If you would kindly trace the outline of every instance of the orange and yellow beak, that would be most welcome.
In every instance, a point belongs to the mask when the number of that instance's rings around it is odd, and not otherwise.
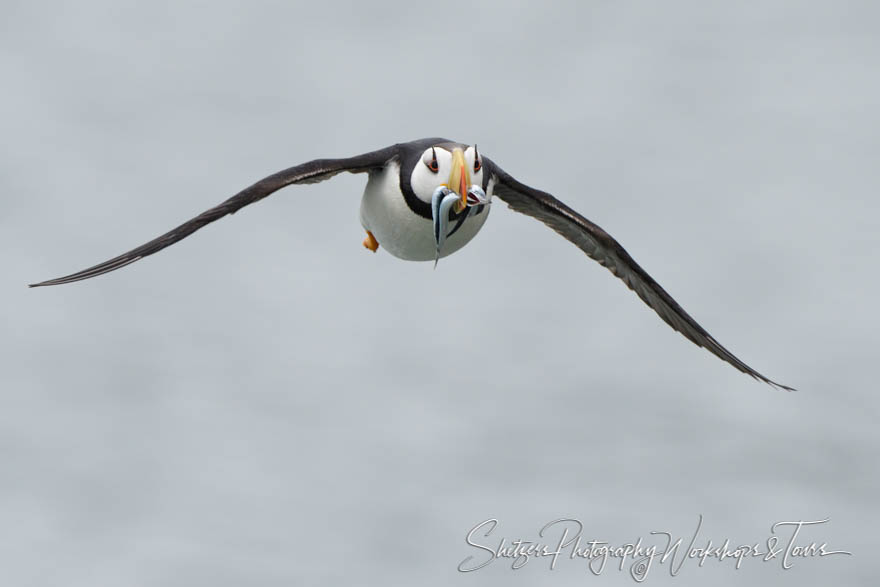
[[[447,186],[452,190],[458,193],[460,199],[455,205],[455,211],[460,212],[466,208],[467,204],[467,194],[471,181],[470,170],[465,160],[463,151],[459,148],[455,148],[452,153],[452,167]]]

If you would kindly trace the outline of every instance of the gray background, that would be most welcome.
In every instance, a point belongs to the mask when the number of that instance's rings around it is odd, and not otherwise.
[[[552,574],[541,560],[513,573],[505,560],[475,573],[459,574],[468,529],[489,517],[501,520],[495,537],[536,539],[539,526],[561,516],[581,518],[587,537],[625,543],[659,529],[688,538],[703,513],[705,538],[763,543],[773,522],[788,519],[832,519],[804,536],[856,554],[801,561],[784,573],[777,562],[687,564],[677,579],[655,566],[652,584],[852,584],[873,582],[877,527],[877,189],[880,14],[875,3],[617,3],[440,2],[344,3],[6,3],[0,24],[2,132],[0,262],[2,405],[0,412],[0,581],[5,585],[51,585],[632,584],[626,574],[610,569],[597,578],[579,561],[562,561]],[[108,276],[69,286],[28,291],[24,284],[76,271],[143,243],[277,169],[317,157],[349,155],[432,134],[472,143],[525,182],[550,191],[605,228],[720,341],[761,372],[801,390],[786,394],[753,381],[671,331],[614,277],[544,226],[497,203],[488,224],[470,246],[432,268],[364,251],[357,211],[364,178],[345,175],[320,185],[290,188],[146,260]]]

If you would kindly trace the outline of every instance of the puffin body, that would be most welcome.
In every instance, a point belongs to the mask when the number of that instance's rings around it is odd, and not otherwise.
[[[360,208],[360,220],[368,234],[363,245],[375,252],[380,246],[396,257],[416,261],[436,261],[459,250],[473,238],[485,223],[493,196],[503,200],[513,210],[535,218],[565,238],[617,277],[666,323],[696,345],[704,348],[743,373],[772,386],[788,390],[792,388],[775,382],[750,367],[725,348],[685,311],[629,254],[611,235],[550,194],[524,184],[478,152],[477,147],[440,138],[429,138],[399,144],[348,158],[313,160],[270,175],[168,232],[128,252],[73,274],[35,284],[30,287],[56,285],[84,280],[116,270],[166,248],[207,225],[289,185],[321,182],[343,172],[368,175]]]
[[[487,202],[458,213],[453,212],[448,219],[449,229],[442,247],[437,250],[433,229],[433,219],[424,206],[430,206],[436,179],[426,176],[418,165],[407,165],[408,161],[396,159],[388,162],[383,168],[370,172],[360,206],[360,221],[365,230],[374,237],[380,246],[397,258],[413,261],[430,261],[450,255],[465,246],[477,233],[486,221],[490,207]],[[462,152],[465,164],[472,168],[473,156],[469,154],[466,146],[452,143],[445,143],[443,147],[434,146],[439,168],[435,174],[441,177],[444,169],[449,167],[456,148]],[[485,192],[487,200],[491,199],[491,182],[487,181]],[[482,172],[472,173],[472,181],[477,182],[482,179]]]

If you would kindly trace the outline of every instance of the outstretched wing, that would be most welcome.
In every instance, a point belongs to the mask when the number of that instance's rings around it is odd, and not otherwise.
[[[328,179],[342,172],[359,173],[382,167],[391,159],[398,155],[398,144],[390,147],[349,158],[337,159],[319,159],[295,166],[266,177],[223,202],[168,232],[130,251],[87,269],[62,277],[30,285],[34,287],[64,284],[95,277],[118,269],[155,253],[179,241],[205,226],[248,205],[258,201],[284,187],[292,184],[315,183]]]
[[[608,269],[632,290],[668,324],[695,344],[708,350],[740,371],[772,386],[790,391],[794,389],[775,382],[756,371],[735,356],[717,341],[702,327],[643,269],[639,266],[620,244],[600,227],[588,220],[548,193],[524,185],[494,164],[489,161],[495,181],[493,193],[506,202],[512,209],[538,219],[584,251],[587,255]]]

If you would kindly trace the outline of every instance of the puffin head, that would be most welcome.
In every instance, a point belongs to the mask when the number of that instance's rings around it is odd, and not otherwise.
[[[453,208],[456,213],[463,211],[466,207],[477,205],[484,202],[473,188],[482,186],[483,182],[482,160],[476,146],[468,146],[446,143],[442,143],[428,147],[423,151],[420,161],[414,167],[411,178],[411,187],[418,198],[426,202],[431,202],[434,192],[440,187],[445,187],[459,197]]]

